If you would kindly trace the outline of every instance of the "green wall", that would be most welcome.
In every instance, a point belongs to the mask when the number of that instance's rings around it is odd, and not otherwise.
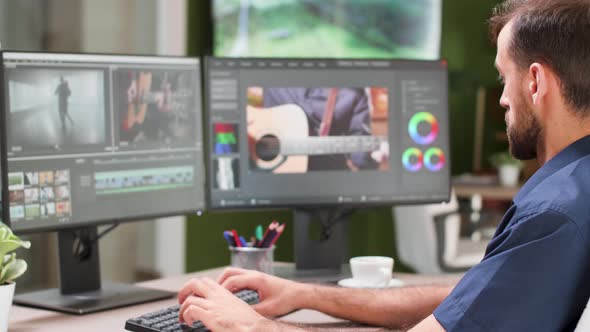
[[[490,87],[497,86],[497,73],[494,67],[495,49],[489,40],[486,22],[498,0],[443,0],[443,18],[442,57],[449,61],[449,95],[451,126],[451,153],[452,171],[454,175],[472,171],[474,133],[476,94],[477,88],[481,86]]]
[[[442,57],[448,60],[450,76],[450,105],[452,153],[451,158],[453,175],[471,170],[472,156],[472,146],[464,142],[473,142],[473,130],[476,88],[481,85],[494,86],[497,75],[493,67],[495,51],[488,41],[486,21],[498,0],[443,0],[443,18]],[[275,259],[282,261],[293,261],[293,251],[292,216],[289,210],[273,210],[275,211],[229,212],[208,212],[199,217],[192,216],[187,219],[187,253],[186,268],[187,272],[225,265],[229,264],[229,255],[226,244],[222,237],[222,232],[227,229],[236,229],[240,234],[251,235],[257,224],[267,225],[274,219],[287,223],[288,227],[277,245]],[[396,257],[391,208],[373,208],[356,211],[351,217],[350,228],[350,255],[386,255]],[[210,53],[211,39],[211,27],[207,13],[210,9],[209,1],[189,0],[188,15],[189,38],[187,42],[190,55],[201,55]],[[407,267],[396,260],[396,271],[408,271]]]

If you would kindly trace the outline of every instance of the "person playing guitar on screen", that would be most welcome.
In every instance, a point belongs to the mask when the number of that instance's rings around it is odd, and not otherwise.
[[[141,72],[137,73],[129,73],[133,76],[127,90],[127,104],[128,106],[126,116],[123,121],[122,127],[124,131],[134,131],[137,133],[132,137],[139,139],[139,137],[150,136],[149,131],[157,135],[157,131],[168,129],[160,126],[169,122],[160,120],[166,120],[172,111],[172,86],[168,79],[167,73],[165,73],[161,82],[159,91],[151,91],[153,74],[149,72]],[[153,118],[153,124],[145,123],[151,121],[147,118]],[[148,115],[153,107],[157,112],[150,112],[153,114]]]
[[[250,150],[255,155],[252,159],[257,169],[270,170],[279,173],[283,172],[294,173],[317,170],[344,170],[377,169],[380,163],[389,158],[389,151],[386,138],[371,137],[371,127],[370,102],[364,88],[267,88],[251,87],[248,94],[254,99],[261,99],[261,107],[248,106],[248,115]],[[299,149],[300,153],[293,152],[288,158],[293,167],[286,171],[283,162],[265,162],[261,145],[271,150],[280,151],[291,148],[289,143],[265,136],[266,141],[259,145],[252,135],[252,132],[281,122],[286,125],[278,130],[284,136],[304,142],[304,137],[316,137],[321,139],[314,142],[323,143],[325,147],[315,146],[316,151],[312,151],[314,143],[306,143],[307,150]],[[362,139],[361,143],[352,143],[348,142],[332,144],[330,139],[350,140],[355,138]],[[353,144],[353,148],[348,150],[341,147],[346,144]],[[364,148],[354,149],[355,144],[359,146]],[[373,145],[369,152],[367,145]],[[277,119],[270,119],[275,115]],[[274,115],[268,114],[273,111]]]

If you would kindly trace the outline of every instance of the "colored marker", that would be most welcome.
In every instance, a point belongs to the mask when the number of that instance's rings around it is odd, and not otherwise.
[[[243,236],[239,236],[240,241],[241,245],[241,247],[247,247],[247,245],[248,247],[247,242]]]
[[[234,229],[232,230],[231,230],[236,247],[242,247],[241,242],[238,235],[237,231]]]
[[[278,239],[281,235],[283,232],[285,228],[285,224],[283,224],[279,226],[276,231],[276,234],[272,240],[269,246],[270,247],[271,247],[276,243]]]
[[[268,232],[266,234],[263,238],[259,246],[259,247],[263,248],[267,248],[276,234],[276,229],[278,225],[279,224],[274,222],[270,224],[268,228]]]
[[[263,236],[263,229],[261,225],[258,225],[256,228],[255,232],[255,236],[258,241],[262,240]]]
[[[229,231],[224,231],[223,234],[224,237],[227,242],[228,242],[229,246],[234,247],[236,246],[234,240],[233,241],[233,236],[231,232]]]

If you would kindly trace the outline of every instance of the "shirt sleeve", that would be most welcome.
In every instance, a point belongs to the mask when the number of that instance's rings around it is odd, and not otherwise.
[[[484,259],[467,273],[451,293],[434,312],[436,318],[446,331],[560,331],[566,329],[572,330],[579,317],[590,294],[588,283],[583,278],[588,275],[590,256],[585,248],[584,240],[575,223],[561,213],[553,211],[544,211],[522,218],[491,241]]]
[[[365,92],[363,89],[354,89],[354,106],[350,120],[350,125],[347,131],[347,135],[371,135],[371,124],[369,102]],[[372,159],[370,153],[366,152],[355,152],[351,154],[351,159],[354,165],[362,169],[375,169],[379,166],[376,161]]]

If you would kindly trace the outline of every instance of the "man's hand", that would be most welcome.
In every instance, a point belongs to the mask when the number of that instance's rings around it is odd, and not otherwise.
[[[135,98],[138,96],[137,83],[135,79],[133,80],[132,80],[130,85],[128,89],[127,90],[128,103],[130,104],[134,102]]]
[[[207,278],[201,279],[194,279],[186,283],[179,293],[179,303],[182,304],[179,314],[180,321],[192,325],[196,320],[200,320],[210,331],[234,331],[238,332],[245,331],[256,331],[272,323],[257,313],[245,302],[238,298],[229,291],[212,280]]]
[[[281,316],[302,308],[304,307],[306,285],[272,276],[255,271],[232,268],[227,268],[220,277],[218,281],[221,285],[230,291],[235,292],[244,289],[252,289],[258,292],[260,299],[260,303],[252,306],[258,313],[267,317],[274,317]]]
[[[389,145],[387,141],[384,141],[380,143],[379,148],[378,150],[371,152],[371,156],[376,162],[380,164],[388,160],[389,158]]]

